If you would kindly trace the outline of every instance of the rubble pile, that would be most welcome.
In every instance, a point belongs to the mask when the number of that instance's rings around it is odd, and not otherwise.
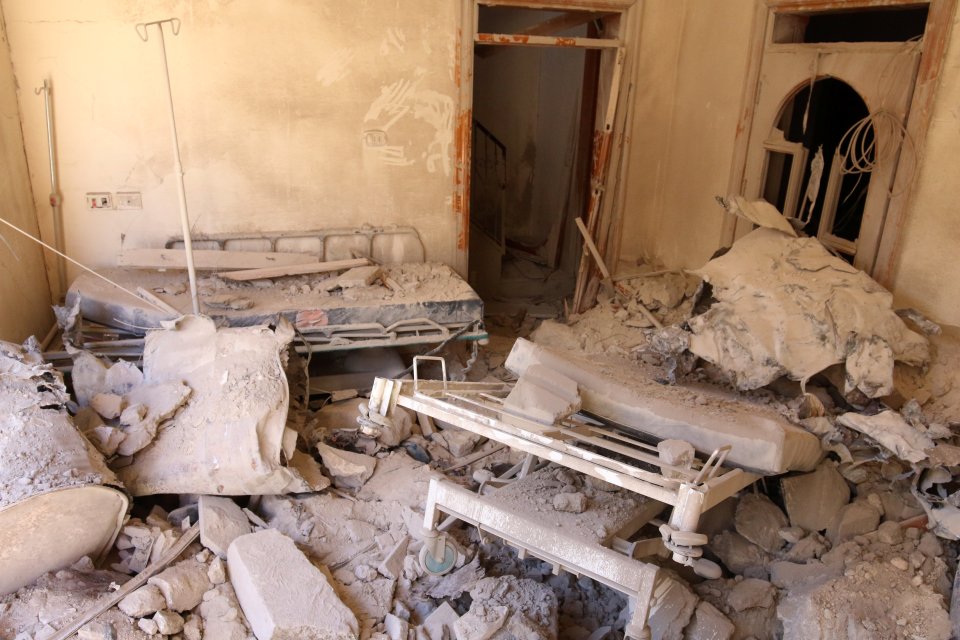
[[[223,328],[208,318],[186,315],[146,335],[142,363],[104,361],[73,346],[72,393],[30,346],[0,345],[0,635],[18,640],[81,639],[282,640],[289,638],[399,640],[597,640],[636,637],[635,610],[655,640],[950,638],[960,633],[960,607],[952,606],[960,535],[960,442],[956,435],[958,337],[911,311],[894,312],[887,291],[807,239],[767,228],[753,232],[697,272],[652,272],[607,284],[599,305],[566,323],[542,322],[531,341],[496,335],[482,355],[463,350],[469,374],[457,414],[430,414],[425,395],[403,407],[389,401],[401,392],[388,380],[377,380],[367,398],[357,390],[340,391],[316,412],[307,397],[291,411],[290,347],[295,331],[288,325]],[[91,547],[63,544],[46,502],[68,490],[112,492],[122,500]],[[703,469],[702,456],[721,449],[735,485],[690,528],[680,529],[663,497]],[[530,529],[505,543],[478,516],[471,527],[431,511],[444,484]],[[398,296],[408,280],[430,280],[430,270],[370,267],[335,277],[344,297],[379,280]],[[630,564],[631,587],[576,568],[592,556]],[[513,440],[467,426],[468,407],[481,407],[482,427],[501,425]],[[535,559],[538,546],[574,550],[573,558]],[[557,454],[527,457],[517,433]],[[229,283],[219,304],[242,309]],[[655,459],[651,464],[630,448],[639,441]],[[46,505],[24,516],[10,517],[29,503]],[[33,546],[8,545],[11,530]],[[612,466],[589,468],[602,455]],[[77,500],[76,513],[95,503]]]

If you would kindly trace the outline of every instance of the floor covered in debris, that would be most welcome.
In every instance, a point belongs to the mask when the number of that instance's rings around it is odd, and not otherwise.
[[[61,638],[112,639],[376,638],[381,640],[590,639],[641,637],[660,639],[950,638],[957,621],[953,597],[960,513],[953,473],[960,461],[955,432],[959,390],[951,384],[960,354],[960,337],[910,310],[895,314],[885,290],[809,241],[761,228],[696,272],[648,271],[604,289],[595,308],[567,318],[538,319],[521,305],[495,304],[485,317],[486,341],[451,339],[430,351],[443,356],[449,385],[503,390],[503,430],[542,427],[543,442],[579,416],[612,418],[621,442],[631,427],[661,460],[665,484],[720,442],[733,442],[724,463],[750,474],[744,488],[708,509],[686,530],[706,538],[671,556],[667,505],[624,487],[623,476],[578,472],[563,455],[540,457],[422,413],[382,404],[388,377],[411,377],[393,369],[375,384],[376,369],[357,388],[309,389],[315,373],[290,324],[232,328],[189,314],[145,335],[140,359],[108,360],[71,343],[76,312],[65,311],[63,341],[72,361],[65,377],[42,358],[35,341],[4,345],[0,358],[3,412],[0,433],[0,561],[3,565],[0,636],[17,640]],[[576,559],[547,561],[537,552],[538,533],[613,549],[655,572],[641,633],[629,625],[637,596],[591,578]],[[490,527],[451,518],[441,528],[453,554],[442,571],[431,565],[430,490],[439,477],[528,523],[529,539],[492,536]],[[440,377],[437,360],[419,362],[419,378]],[[103,525],[81,540],[78,518]],[[519,364],[522,353],[536,353],[543,364]]]

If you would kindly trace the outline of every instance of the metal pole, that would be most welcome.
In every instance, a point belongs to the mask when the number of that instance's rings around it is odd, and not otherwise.
[[[159,37],[162,64],[168,99],[169,115],[173,146],[174,170],[177,180],[179,209],[193,309],[194,314],[200,314],[200,310],[196,280],[196,271],[194,265],[192,243],[183,176],[183,168],[180,154],[174,107],[164,38],[163,23],[170,23],[173,34],[178,35],[180,22],[176,17],[137,25],[137,33],[146,42],[148,38],[148,27],[156,24]]]
[[[49,203],[51,207],[54,236],[54,244],[59,250],[64,251],[64,238],[62,218],[62,200],[59,191],[54,142],[51,100],[51,87],[48,79],[44,79],[42,87],[35,90],[35,94],[44,93],[44,101],[48,148],[50,183]],[[59,293],[64,296],[66,292],[66,267],[63,258],[58,256],[56,261],[59,289]]]

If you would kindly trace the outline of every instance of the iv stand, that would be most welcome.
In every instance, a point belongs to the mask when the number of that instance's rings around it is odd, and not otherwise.
[[[149,38],[149,27],[155,25],[159,38],[162,64],[166,86],[169,109],[169,118],[172,135],[174,164],[174,169],[177,179],[180,219],[182,230],[193,309],[194,314],[200,314],[200,309],[196,279],[196,272],[193,257],[192,243],[183,176],[183,169],[180,154],[174,108],[164,36],[163,23],[169,23],[171,31],[174,36],[178,35],[180,28],[180,21],[177,17],[137,24],[136,30],[140,38],[146,43]]]

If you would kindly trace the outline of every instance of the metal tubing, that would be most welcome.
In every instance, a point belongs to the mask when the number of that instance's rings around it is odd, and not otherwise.
[[[48,152],[50,183],[49,203],[51,208],[52,221],[54,234],[54,244],[59,250],[64,251],[64,239],[61,203],[62,199],[59,192],[58,176],[56,166],[51,97],[51,86],[48,79],[44,79],[42,87],[35,90],[35,94],[44,93],[44,101]],[[66,281],[66,265],[62,257],[58,256],[56,260],[59,291],[60,295],[65,295],[67,290]]]
[[[168,100],[169,119],[172,136],[174,165],[174,170],[177,179],[178,199],[181,227],[183,238],[193,309],[194,314],[200,314],[200,308],[198,296],[195,267],[193,257],[192,242],[183,175],[183,168],[181,160],[175,114],[163,28],[163,23],[170,23],[174,35],[178,35],[180,20],[174,18],[136,25],[138,33],[143,40],[148,40],[148,26],[156,25],[159,38],[162,65]]]

